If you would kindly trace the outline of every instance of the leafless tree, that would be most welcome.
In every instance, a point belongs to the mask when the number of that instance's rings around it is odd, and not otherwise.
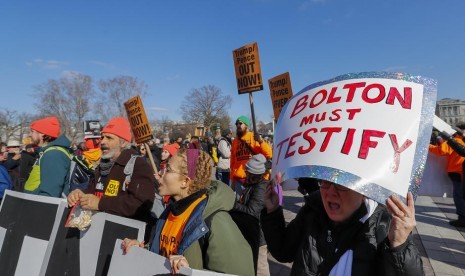
[[[0,133],[3,133],[0,137],[0,141],[8,142],[11,138],[11,140],[18,140],[19,142],[23,141],[21,140],[29,134],[27,129],[33,119],[33,116],[24,112],[20,114],[14,111],[8,109],[0,110]]]
[[[148,95],[148,87],[145,82],[134,77],[130,76],[118,76],[113,78],[99,81],[98,83],[98,87],[100,91],[98,99],[95,105],[95,112],[100,115],[103,121],[106,122],[113,117],[122,116],[126,116],[126,112],[124,107],[124,103],[131,98],[138,95],[142,98]]]
[[[56,80],[51,79],[46,82],[35,87],[35,95],[38,99],[36,107],[41,116],[56,116],[60,123],[61,132],[72,140],[76,140],[77,137],[83,136],[83,123],[90,110],[92,97],[94,93],[92,79],[90,76],[78,73],[73,73]]]
[[[221,118],[228,117],[227,111],[230,107],[233,99],[228,95],[223,95],[221,89],[213,85],[208,85],[199,88],[193,89],[185,97],[181,105],[181,109],[183,118],[186,122],[191,122],[203,124],[206,129],[210,129],[215,124],[219,122]]]

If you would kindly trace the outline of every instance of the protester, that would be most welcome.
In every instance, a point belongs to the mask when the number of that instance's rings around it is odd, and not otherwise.
[[[26,182],[24,188],[24,192],[53,197],[60,197],[69,193],[69,186],[66,185],[69,179],[69,173],[71,160],[69,150],[71,142],[63,135],[59,136],[60,132],[59,120],[55,117],[49,117],[32,122],[30,128],[31,130],[30,135],[33,145],[38,146],[39,157],[36,161]]]
[[[429,145],[429,151],[434,154],[440,156],[447,156],[447,169],[448,175],[453,185],[453,198],[456,209],[456,212],[459,218],[456,220],[449,221],[449,224],[455,227],[465,227],[465,200],[463,197],[462,176],[462,165],[465,160],[465,157],[460,156],[450,145],[449,143],[444,143],[444,142],[438,145]],[[460,134],[456,133],[453,138],[456,142],[462,145],[465,145],[465,143],[462,139]]]
[[[22,192],[24,191],[24,187],[25,183],[29,176],[32,170],[35,160],[36,162],[37,154],[35,153],[34,146],[31,144],[27,144],[24,151],[21,152],[20,167],[20,189],[16,191]]]
[[[21,158],[20,145],[19,141],[15,140],[9,140],[7,144],[7,160],[5,160],[4,164],[3,164],[8,171],[9,174],[13,185],[13,189],[16,191],[20,191],[24,189],[21,185],[20,172],[20,162]]]
[[[152,154],[157,170],[160,170],[160,166],[161,154],[162,150],[158,145],[160,144],[160,140],[158,139],[154,139],[156,140],[149,140],[148,143],[147,143]]]
[[[218,163],[216,172],[216,176],[217,180],[221,180],[224,184],[225,183],[229,185],[230,181],[230,164],[231,150],[231,146],[232,140],[231,142],[232,133],[230,129],[226,129],[222,131],[222,136],[218,144],[217,154],[218,158]]]
[[[7,170],[2,163],[1,165],[0,163],[0,204],[2,201],[6,190],[12,190],[13,188],[12,182]]]
[[[68,202],[69,206],[73,206],[79,201],[83,209],[99,211],[143,221],[147,223],[146,231],[147,237],[155,221],[151,216],[150,211],[153,203],[156,190],[155,181],[152,170],[147,162],[141,158],[132,159],[132,155],[138,155],[136,150],[131,149],[130,141],[132,140],[129,122],[124,117],[117,117],[110,120],[106,127],[101,131],[102,135],[101,147],[102,151],[101,161],[95,172],[95,178],[90,184],[87,190],[82,191],[78,189],[71,192],[68,197]],[[134,167],[129,181],[127,178],[127,174],[123,171],[130,166]]]
[[[170,144],[164,146],[161,154],[161,158],[160,169],[162,170],[165,168],[169,161],[172,156],[176,155],[176,153],[178,150],[175,145]]]
[[[247,131],[250,124],[248,118],[245,116],[239,116],[236,121],[236,132],[237,138],[233,140],[232,146],[230,163],[232,188],[236,191],[236,195],[239,196],[242,192],[245,179],[245,165],[252,156],[261,153],[268,159],[272,159],[272,150],[268,144],[264,142],[260,135]]]
[[[465,125],[461,125],[463,126],[459,126],[461,132],[457,132],[455,135],[451,136],[447,133],[444,132],[440,134],[447,142],[447,143],[459,156],[465,157]],[[456,190],[454,185],[453,195],[454,197],[454,202],[457,207],[457,203],[455,203],[457,197],[457,201],[460,203],[461,202],[458,198],[461,198],[465,202],[465,162],[462,162],[462,184],[460,188]],[[449,222],[452,225],[458,227],[465,227],[465,217],[459,215],[458,220]]]
[[[82,156],[84,158],[91,168],[95,169],[99,164],[102,152],[100,146],[101,140],[103,139],[99,138],[86,138],[85,141],[85,146],[83,147]]]
[[[411,193],[407,193],[407,205],[394,196],[390,196],[386,203],[387,209],[383,206],[346,187],[327,181],[319,180],[320,190],[313,193],[306,197],[305,205],[301,208],[296,217],[286,226],[282,209],[278,202],[278,196],[271,187],[273,182],[267,188],[265,195],[265,208],[261,214],[262,227],[268,247],[273,257],[280,262],[293,262],[290,275],[423,275],[422,261],[419,253],[413,242],[411,233],[416,224],[415,217],[414,201]]]
[[[190,267],[196,269],[205,269],[235,275],[254,275],[252,256],[250,247],[244,238],[227,211],[233,208],[235,198],[233,192],[226,186],[216,181],[211,179],[212,174],[211,157],[203,151],[198,149],[181,149],[169,161],[166,167],[162,172],[162,178],[160,184],[160,195],[170,195],[173,202],[169,204],[167,208],[157,223],[155,232],[151,239],[150,250],[153,252],[169,258],[173,270],[177,273],[181,267]],[[124,239],[123,248],[126,252],[131,246],[144,246],[137,240]],[[211,227],[207,227],[205,220],[208,216],[213,216],[211,220]],[[208,239],[204,237],[207,233]]]
[[[266,172],[265,166],[266,158],[261,154],[251,156],[253,157],[246,163],[246,179],[244,183],[245,188],[238,201],[235,202],[234,209],[235,210],[248,214],[256,218],[257,230],[256,232],[251,224],[249,228],[256,237],[258,246],[255,254],[255,248],[251,248],[254,254],[255,261],[257,264],[257,276],[269,276],[270,274],[268,259],[268,252],[266,243],[263,234],[259,225],[260,214],[264,207],[264,198],[267,182],[264,177]]]

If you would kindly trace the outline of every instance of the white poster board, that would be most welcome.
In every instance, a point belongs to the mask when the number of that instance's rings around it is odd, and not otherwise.
[[[362,73],[344,75],[331,80],[311,85],[291,98],[281,113],[276,129],[274,141],[273,174],[281,173],[283,182],[288,178],[309,177],[327,180],[350,188],[384,204],[387,197],[393,193],[404,199],[409,189],[415,193],[420,181],[432,127],[436,96],[436,82],[425,78],[393,73]]]

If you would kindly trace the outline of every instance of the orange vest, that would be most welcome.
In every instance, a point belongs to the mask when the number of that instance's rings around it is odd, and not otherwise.
[[[199,198],[192,203],[183,213],[177,216],[170,212],[166,220],[162,230],[160,234],[160,255],[168,258],[172,255],[176,255],[182,236],[184,228],[188,220],[196,206],[204,199],[207,198],[205,194]]]

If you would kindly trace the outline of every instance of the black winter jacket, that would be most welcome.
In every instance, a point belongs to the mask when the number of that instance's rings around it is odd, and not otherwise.
[[[334,225],[327,216],[322,203],[320,192],[317,191],[306,197],[306,203],[301,209],[294,220],[293,219],[286,227],[282,207],[268,215],[264,209],[261,216],[262,227],[269,250],[276,259],[281,262],[294,262],[291,271],[291,275],[328,275],[331,269],[337,261],[331,262],[335,255],[336,248],[345,252],[344,248],[349,248],[353,250],[352,275],[423,275],[422,262],[418,251],[413,242],[411,237],[402,245],[394,249],[390,249],[387,238],[388,230],[391,218],[384,207],[379,205],[371,216],[363,224],[358,220],[365,215],[367,211],[364,203],[345,224]]]

